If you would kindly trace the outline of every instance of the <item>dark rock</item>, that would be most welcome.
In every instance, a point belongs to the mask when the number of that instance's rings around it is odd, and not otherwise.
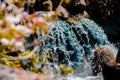
[[[36,0],[34,7],[35,11],[48,11],[53,10],[54,11],[60,6],[62,6],[70,12],[76,13],[83,12],[85,10],[86,6],[86,4],[84,0],[71,0],[70,2],[66,3],[64,1],[60,0]]]
[[[87,7],[86,4],[85,0],[71,0],[69,4],[66,5],[66,9],[71,13],[74,14],[83,13],[83,12],[86,8]]]
[[[113,56],[113,51],[110,49],[106,47],[99,47],[101,48],[97,48],[94,53],[94,56],[96,57],[94,57],[92,65],[93,65],[93,74],[96,75],[100,72],[101,72],[104,67],[103,68],[104,64],[105,64],[109,62],[111,63],[115,63],[114,54]]]
[[[53,11],[55,11],[59,4],[61,0],[51,0],[53,4]]]
[[[103,70],[102,71],[104,79],[105,80],[120,80],[120,75],[119,77],[120,71],[120,64],[109,63],[105,63],[102,68]]]
[[[120,63],[120,45],[119,43],[118,52],[116,58],[116,62],[119,63]]]
[[[34,7],[34,10],[37,11],[49,11],[53,10],[53,4],[51,0],[36,0]]]
[[[96,49],[94,54],[95,56],[94,60],[92,61],[95,62],[94,65],[93,74],[96,75],[98,75],[96,74],[102,71],[104,80],[115,80],[113,79],[117,80],[120,80],[119,73],[120,75],[120,63],[117,63],[114,58],[113,53],[113,51],[108,48],[104,47],[99,47],[101,48]]]
[[[34,8],[35,0],[26,0],[24,3],[24,10],[31,14],[32,13],[34,12]]]
[[[61,18],[66,19],[70,16],[69,15],[65,8],[61,7],[63,6],[58,6],[56,10],[56,14]]]

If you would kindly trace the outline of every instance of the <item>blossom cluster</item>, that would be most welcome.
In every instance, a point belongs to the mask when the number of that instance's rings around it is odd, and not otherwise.
[[[27,13],[29,12],[24,11],[24,7],[20,7],[15,5],[14,2],[17,1],[19,2],[19,0],[13,0],[10,2],[9,0],[5,0],[5,1],[0,2],[0,42],[1,46],[0,47],[2,50],[0,50],[0,53],[2,53],[4,49],[8,49],[8,45],[10,48],[9,52],[19,52],[17,51],[24,52],[25,50],[25,37],[29,37],[32,34],[36,34],[36,29],[38,28],[39,30],[45,32],[43,33],[48,33],[49,30],[55,26],[52,23],[48,22],[48,18],[49,18],[55,13],[53,12],[47,12],[42,16],[41,17],[39,12],[35,12],[31,14]],[[7,53],[9,51],[6,51],[6,55]],[[4,47],[6,48],[3,48]]]

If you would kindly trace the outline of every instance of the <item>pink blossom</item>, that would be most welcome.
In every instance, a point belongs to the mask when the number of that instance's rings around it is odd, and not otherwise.
[[[34,22],[32,23],[38,24],[45,21],[42,17],[34,17],[32,21]]]
[[[34,12],[33,14],[34,16],[38,16],[40,14],[38,12]]]
[[[3,10],[6,8],[6,4],[3,2],[2,2],[0,7],[2,11]]]
[[[15,37],[16,41],[21,41],[23,39],[19,36],[17,36]]]
[[[3,25],[3,22],[4,21],[0,20],[0,26]]]
[[[34,17],[36,18],[33,18],[32,22],[33,20],[33,23],[38,24],[40,23],[40,19],[38,17]]]
[[[28,19],[29,18],[29,14],[27,12],[23,12],[22,14],[25,19]]]
[[[33,24],[31,22],[27,22],[29,23],[27,24],[28,28],[32,28]]]

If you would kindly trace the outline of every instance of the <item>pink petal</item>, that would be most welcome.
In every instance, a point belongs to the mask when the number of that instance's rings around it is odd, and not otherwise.
[[[28,28],[32,28],[33,24],[30,22],[27,24]]]
[[[29,18],[29,14],[27,12],[23,12],[22,14],[25,19],[28,19]]]

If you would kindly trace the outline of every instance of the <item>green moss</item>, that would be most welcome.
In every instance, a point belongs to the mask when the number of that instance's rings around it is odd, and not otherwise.
[[[62,74],[72,74],[73,72],[73,68],[71,67],[67,67],[63,65],[60,65],[60,70]]]
[[[20,56],[25,56],[29,54],[30,54],[30,50],[28,50],[20,54],[18,55]]]
[[[7,31],[9,32],[0,32],[0,38],[6,38],[10,40],[10,39],[14,38],[14,33],[13,35],[12,30]]]
[[[12,46],[6,46],[0,45],[0,58],[4,56],[2,55],[5,55],[10,52],[11,52]]]
[[[0,20],[3,20],[4,19],[4,15],[2,11],[0,11]]]

